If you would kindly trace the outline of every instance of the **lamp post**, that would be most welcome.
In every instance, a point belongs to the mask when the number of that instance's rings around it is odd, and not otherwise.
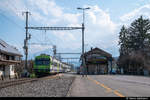
[[[85,72],[85,68],[86,68],[85,64],[84,51],[84,32],[85,28],[84,24],[85,18],[85,10],[91,9],[89,7],[85,8],[81,8],[79,7],[76,9],[84,11],[83,12],[83,17],[82,30],[82,64],[84,72]],[[87,75],[87,71],[86,70],[86,75]],[[84,75],[85,73],[83,73],[83,77]]]

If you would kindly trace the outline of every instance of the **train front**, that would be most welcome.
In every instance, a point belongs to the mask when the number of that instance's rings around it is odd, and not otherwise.
[[[46,55],[41,55],[36,57],[35,56],[34,65],[34,71],[37,76],[46,75],[50,73],[50,56]]]

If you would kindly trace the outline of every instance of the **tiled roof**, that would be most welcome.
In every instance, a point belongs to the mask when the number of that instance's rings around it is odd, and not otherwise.
[[[1,39],[0,40],[0,52],[2,52],[6,54],[12,55],[16,55],[21,56],[23,55],[14,47],[8,44]]]
[[[112,55],[101,49],[96,47],[96,48],[93,49],[85,53],[85,55],[87,55],[93,53],[98,53],[103,55],[104,56],[108,57],[112,57]]]

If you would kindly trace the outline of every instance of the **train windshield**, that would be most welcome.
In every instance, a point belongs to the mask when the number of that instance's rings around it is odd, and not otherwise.
[[[50,59],[48,58],[39,58],[41,59],[36,59],[35,62],[36,65],[49,65],[50,63]]]

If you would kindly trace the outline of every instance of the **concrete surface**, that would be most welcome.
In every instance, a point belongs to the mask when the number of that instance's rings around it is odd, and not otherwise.
[[[140,76],[136,76],[118,75],[88,75],[88,77],[83,77],[80,75],[78,75],[70,73],[74,76],[76,76],[76,78],[71,86],[67,96],[70,97],[149,97],[150,95],[150,78],[148,77]],[[69,74],[69,73],[64,75],[70,76]]]

